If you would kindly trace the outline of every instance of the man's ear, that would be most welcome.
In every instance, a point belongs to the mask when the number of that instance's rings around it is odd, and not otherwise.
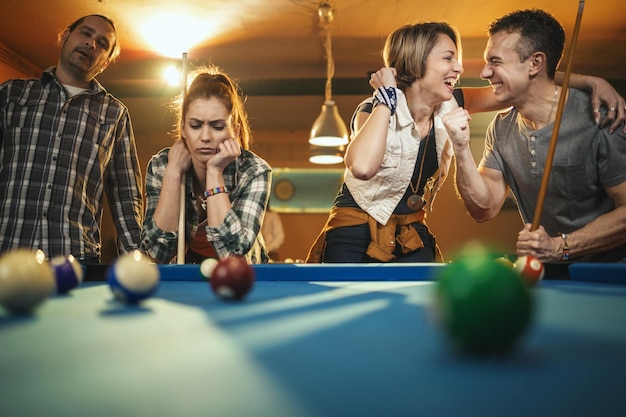
[[[60,40],[59,45],[60,46],[62,47],[65,43],[70,34],[70,33],[69,29],[65,29],[62,35]]]
[[[546,66],[546,57],[545,53],[541,52],[534,52],[529,59],[530,65],[530,77],[534,76],[541,72]]]

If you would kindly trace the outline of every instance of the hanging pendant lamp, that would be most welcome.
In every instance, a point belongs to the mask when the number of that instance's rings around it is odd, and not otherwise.
[[[325,101],[322,107],[322,111],[315,121],[311,129],[309,141],[311,145],[311,155],[308,161],[318,164],[335,164],[343,162],[343,152],[348,142],[348,130],[340,115],[335,103],[332,98],[332,78],[334,74],[334,62],[332,54],[331,24],[334,16],[334,12],[330,4],[326,1],[322,1],[319,6],[318,11],[320,22],[325,32],[325,40],[324,47],[327,60],[327,74],[325,88]]]

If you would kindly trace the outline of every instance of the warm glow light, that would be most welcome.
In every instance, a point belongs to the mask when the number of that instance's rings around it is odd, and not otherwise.
[[[322,107],[322,111],[315,121],[310,134],[309,143],[313,145],[327,147],[336,147],[348,144],[348,130],[339,113],[334,101],[326,101]]]
[[[167,67],[166,67],[163,73],[163,75],[169,86],[179,86],[181,83],[181,76],[179,68],[178,69],[175,65],[171,65]]]
[[[152,48],[160,54],[167,57],[174,58],[180,57],[181,52],[188,50],[197,43],[211,36],[215,31],[216,26],[191,14],[191,16],[168,13],[148,19],[139,29],[142,36],[149,43]]]
[[[317,164],[331,164],[340,163],[343,159],[343,148],[348,142],[348,131],[345,124],[342,119],[332,98],[332,79],[335,69],[332,51],[331,25],[334,15],[334,11],[330,3],[324,0],[319,4],[318,13],[321,25],[325,30],[325,40],[324,45],[327,62],[327,77],[325,87],[325,101],[320,114],[314,123],[310,133],[309,142],[312,146],[312,154],[308,161]],[[327,148],[329,149],[317,149],[317,147]]]
[[[339,164],[343,162],[343,157],[340,155],[313,155],[309,157],[309,162],[316,164],[327,165],[335,164]]]
[[[326,165],[335,164],[339,164],[343,162],[343,154],[345,150],[344,146],[327,147],[325,146],[310,146],[310,153],[309,162],[316,164],[322,164]]]

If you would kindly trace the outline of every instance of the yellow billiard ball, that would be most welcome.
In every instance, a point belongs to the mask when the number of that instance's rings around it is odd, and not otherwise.
[[[18,249],[3,254],[0,258],[0,304],[11,313],[18,314],[28,314],[45,301],[56,289],[55,278],[50,264],[41,250]]]

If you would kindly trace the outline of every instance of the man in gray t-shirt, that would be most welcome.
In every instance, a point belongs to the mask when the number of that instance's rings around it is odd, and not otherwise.
[[[490,24],[488,42],[485,53],[486,63],[481,73],[482,78],[489,80],[498,99],[514,106],[510,109],[498,114],[488,128],[484,154],[477,169],[469,148],[468,114],[462,109],[457,109],[444,119],[454,145],[457,168],[457,188],[471,216],[480,222],[493,218],[500,210],[509,189],[513,192],[525,225],[517,239],[517,255],[534,255],[544,262],[572,261],[613,261],[626,260],[626,136],[621,128],[613,132],[595,124],[593,115],[602,110],[591,108],[591,101],[587,93],[574,89],[564,91],[554,83],[554,74],[563,51],[565,35],[561,26],[551,15],[539,10],[526,10],[512,13]],[[557,110],[557,103],[561,94],[567,95],[539,229],[530,231]],[[623,111],[623,101],[618,109],[610,106],[605,112],[616,114]]]

